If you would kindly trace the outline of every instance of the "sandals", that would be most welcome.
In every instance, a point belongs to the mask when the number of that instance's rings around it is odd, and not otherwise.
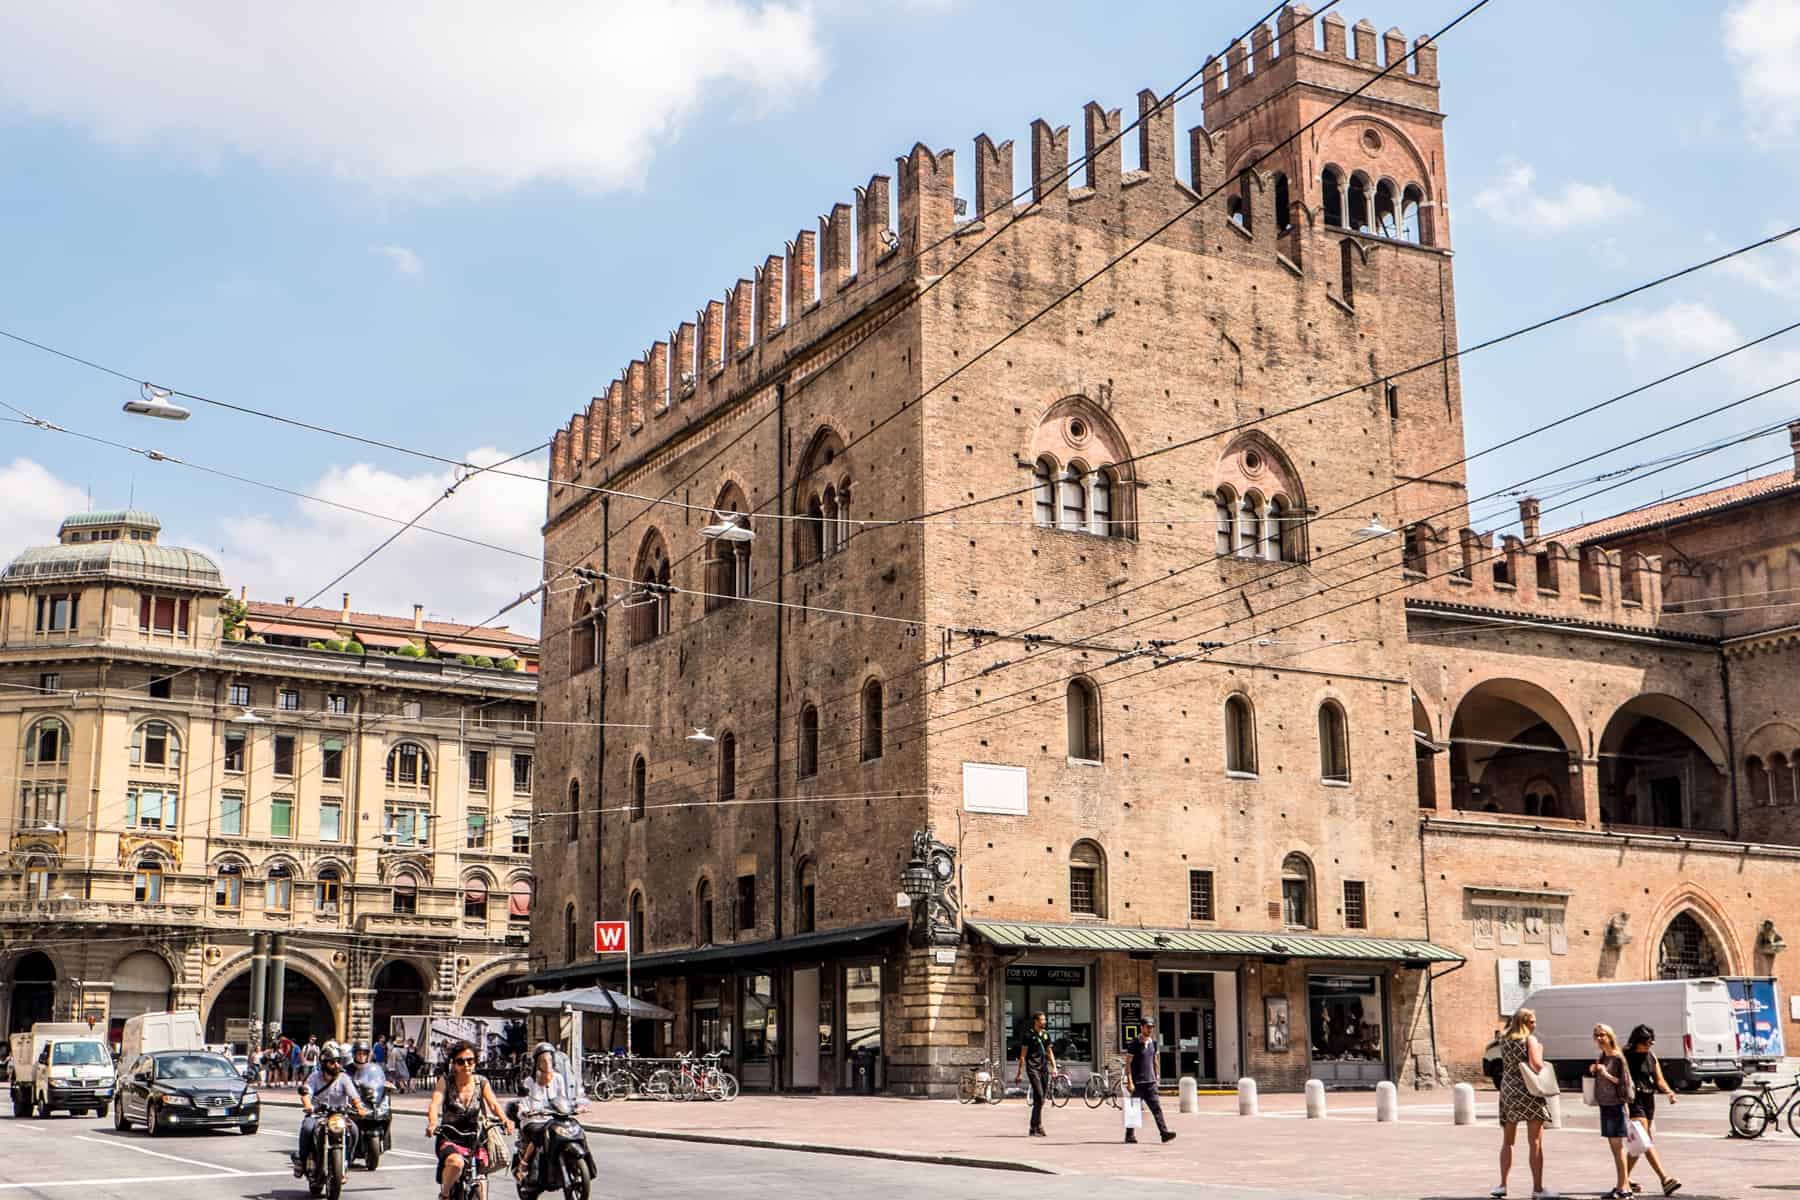
[[[1671,1177],[1665,1179],[1662,1185],[1662,1189],[1664,1196],[1668,1196],[1672,1195],[1682,1187],[1682,1182],[1677,1178]]]

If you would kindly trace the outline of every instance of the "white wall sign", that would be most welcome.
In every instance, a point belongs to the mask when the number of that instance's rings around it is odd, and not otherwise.
[[[1027,775],[1024,767],[965,762],[963,766],[964,810],[968,812],[1024,816],[1028,811]]]
[[[1531,992],[1551,985],[1551,965],[1548,959],[1502,959],[1497,960],[1499,1007],[1502,1016],[1509,1016],[1526,1002]]]

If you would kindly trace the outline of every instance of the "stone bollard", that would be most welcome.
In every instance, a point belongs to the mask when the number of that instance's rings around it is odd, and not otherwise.
[[[1305,1107],[1307,1119],[1323,1119],[1327,1116],[1326,1093],[1323,1082],[1315,1079],[1306,1081],[1305,1090]]]
[[[1549,1127],[1557,1129],[1563,1128],[1562,1095],[1558,1094],[1547,1098],[1547,1105],[1550,1116]]]
[[[1475,1093],[1473,1086],[1467,1083],[1458,1083],[1452,1088],[1453,1104],[1453,1124],[1458,1125],[1471,1125],[1476,1123]]]
[[[1178,1083],[1179,1106],[1178,1111],[1183,1114],[1199,1112],[1197,1080],[1192,1077],[1181,1077]]]
[[[1259,1116],[1259,1101],[1257,1084],[1253,1077],[1244,1077],[1237,1080],[1238,1111],[1240,1116]]]
[[[1391,1081],[1381,1081],[1376,1084],[1375,1101],[1376,1121],[1390,1123],[1397,1121],[1398,1111],[1397,1087]]]

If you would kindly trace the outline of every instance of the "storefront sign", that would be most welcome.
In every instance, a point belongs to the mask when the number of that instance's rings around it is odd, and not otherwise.
[[[1121,995],[1116,998],[1117,1006],[1120,1049],[1124,1050],[1127,1043],[1140,1035],[1144,1027],[1143,1004],[1142,997],[1135,995]]]
[[[1043,964],[1024,964],[1007,966],[1006,981],[1009,985],[1022,985],[1082,987],[1086,986],[1086,968],[1079,966],[1063,966]]]
[[[1375,978],[1370,976],[1331,975],[1329,976],[1311,976],[1308,981],[1309,990],[1316,993],[1320,992],[1344,995],[1375,995],[1377,991]]]

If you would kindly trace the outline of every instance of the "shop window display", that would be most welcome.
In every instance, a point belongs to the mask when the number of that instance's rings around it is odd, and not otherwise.
[[[1087,967],[1040,964],[1018,964],[1007,967],[1004,1023],[1007,1037],[1006,1060],[1016,1061],[1023,1036],[1035,1011],[1046,1014],[1047,1029],[1058,1063],[1071,1069],[1078,1083],[1086,1077],[1075,1069],[1094,1064],[1094,1016]]]
[[[1380,1064],[1384,1061],[1382,981],[1378,976],[1349,975],[1312,976],[1308,982],[1308,999],[1310,1050],[1313,1063]]]

